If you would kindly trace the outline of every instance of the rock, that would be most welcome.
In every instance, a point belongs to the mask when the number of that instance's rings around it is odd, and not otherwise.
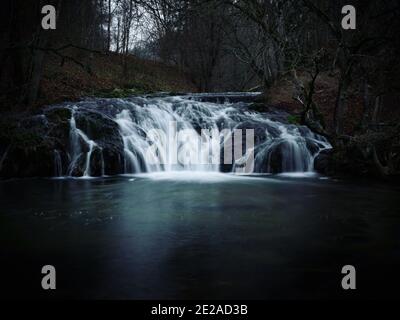
[[[315,157],[314,164],[314,170],[323,175],[331,176],[335,174],[335,164],[333,156],[334,156],[334,152],[332,148],[328,150],[322,150],[316,158]]]
[[[9,147],[4,157],[0,170],[0,176],[5,178],[18,177],[34,177],[53,176],[54,170],[53,164],[54,156],[53,151],[54,143],[54,139],[43,139],[45,138],[28,131],[29,135],[25,130],[20,129],[16,134],[13,139],[9,140]]]
[[[261,172],[265,172],[274,173],[274,174],[282,172],[283,154],[283,148],[279,144],[274,148],[272,149],[265,159],[266,161],[268,158],[268,161],[269,162],[265,161],[261,164],[264,166]]]
[[[30,116],[16,121],[3,130],[0,136],[0,176],[5,178],[14,177],[51,177],[55,175],[57,170],[56,157],[61,161],[62,175],[82,176],[86,167],[86,156],[90,146],[79,136],[79,140],[81,155],[76,161],[74,168],[69,168],[72,159],[70,138],[72,110],[69,106],[60,105],[44,109],[43,114]],[[98,145],[93,150],[91,158],[91,175],[99,177],[103,174],[112,175],[123,173],[124,167],[124,151],[123,142],[119,132],[118,124],[109,117],[94,110],[90,111],[83,108],[75,113],[76,126]]]
[[[364,177],[370,177],[373,170],[370,163],[355,145],[351,144],[341,148],[326,150],[321,151],[314,161],[314,168],[318,173],[329,176],[341,176]]]
[[[3,120],[0,124],[0,177],[4,177],[8,178],[15,177],[24,177],[47,176],[52,175],[53,169],[52,162],[53,154],[52,149],[55,143],[54,139],[46,135],[49,129],[48,123],[46,119],[43,115],[32,115],[12,118]]]
[[[270,111],[270,109],[265,103],[255,102],[254,102],[247,107],[249,111],[262,112],[266,112]]]
[[[93,150],[91,164],[93,176],[100,176],[102,173],[102,167],[104,163],[104,173],[107,175],[113,175],[123,173],[123,158],[124,152],[123,141],[120,134],[118,125],[114,120],[103,114],[91,111],[81,111],[75,115],[77,128],[83,130],[91,140],[95,141],[98,147]]]

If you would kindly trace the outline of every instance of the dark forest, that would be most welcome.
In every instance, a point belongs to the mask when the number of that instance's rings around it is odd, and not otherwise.
[[[107,1],[6,1],[1,20],[1,103],[3,112],[10,109],[29,110],[34,105],[56,102],[104,91],[136,89],[140,92],[161,91],[181,91],[215,92],[252,90],[265,92],[261,103],[279,103],[295,114],[294,119],[329,139],[336,149],[339,169],[355,172],[350,163],[356,160],[359,173],[385,177],[399,172],[399,79],[399,6],[397,1],[356,1],[352,3],[357,9],[356,30],[344,30],[341,25],[343,16],[341,10],[345,3],[340,1],[272,1],[185,1],[165,0],[139,1],[135,0]],[[40,9],[46,4],[53,4],[57,11],[57,30],[43,30],[40,23],[43,16]],[[69,87],[74,79],[56,79],[74,67],[93,83],[83,90]],[[157,72],[169,74],[160,85],[145,79],[157,76]],[[109,74],[103,72],[100,60],[111,64]],[[151,64],[151,74],[142,74],[141,78],[135,74],[147,69],[146,64]],[[46,68],[48,63],[53,69]]]

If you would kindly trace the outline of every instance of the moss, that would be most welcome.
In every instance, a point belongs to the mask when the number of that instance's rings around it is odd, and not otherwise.
[[[67,108],[56,108],[49,110],[46,114],[47,118],[51,121],[56,122],[65,122],[70,120],[71,116],[71,110]]]
[[[301,123],[301,117],[298,115],[289,115],[287,118],[287,122],[288,120],[289,124],[300,125]]]
[[[23,130],[21,131],[16,131],[14,135],[13,136],[13,140],[15,144],[20,146],[24,148],[32,148],[41,144],[44,142],[42,137],[38,134],[36,132]]]
[[[1,122],[0,120],[0,139],[7,137],[10,137],[15,129],[16,129],[16,123],[15,123],[11,121],[2,120]]]
[[[39,145],[43,144],[45,141],[41,135],[33,128],[27,128],[18,125],[18,122],[14,121],[0,121],[0,143],[7,145],[12,144],[18,146],[22,148],[34,148]]]
[[[125,98],[133,96],[142,95],[147,94],[152,92],[153,91],[143,89],[141,88],[114,88],[116,89],[106,90],[102,90],[96,91],[92,93],[92,96],[106,98]]]
[[[17,145],[23,148],[33,148],[43,143],[44,142],[42,137],[38,134],[32,131],[28,130],[18,129],[20,130],[15,130],[11,132],[7,135],[3,135],[3,136],[0,140],[3,142],[7,143],[11,143],[15,145]]]
[[[258,102],[251,104],[248,108],[253,111],[260,112],[264,112],[268,111],[268,108],[264,103]]]
[[[79,128],[83,128],[84,130],[92,140],[97,140],[110,139],[116,134],[119,138],[119,133],[118,126],[115,122],[104,116],[100,114],[90,112],[77,114],[75,119]]]

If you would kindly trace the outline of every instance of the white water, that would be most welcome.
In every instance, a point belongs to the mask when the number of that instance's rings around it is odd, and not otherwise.
[[[62,162],[60,152],[58,150],[54,150],[54,171],[55,177],[61,177],[62,175],[63,170],[62,167]]]
[[[320,137],[308,130],[302,133],[300,132],[298,127],[294,126],[289,126],[274,122],[270,122],[271,127],[277,129],[280,133],[278,137],[273,137],[261,146],[262,150],[258,153],[256,161],[260,163],[268,163],[268,172],[272,172],[271,161],[274,151],[279,150],[282,154],[282,168],[281,172],[285,173],[296,172],[312,172],[315,158],[322,150],[331,148],[329,143],[322,137]],[[313,155],[307,146],[307,141],[319,146],[319,150]]]
[[[71,151],[70,158],[72,159],[68,170],[68,175],[72,176],[80,158],[83,156],[85,157],[85,166],[82,177],[88,178],[91,177],[91,162],[92,154],[95,148],[99,148],[95,141],[91,140],[83,131],[77,128],[76,123],[75,117],[75,113],[78,109],[75,107],[73,107],[72,112],[70,123],[70,139]],[[87,145],[88,149],[87,153],[82,152],[81,142],[82,143]],[[104,176],[104,162],[101,168]]]
[[[243,172],[243,167],[252,156],[255,160],[252,166],[254,173],[312,173],[314,160],[321,150],[331,147],[324,138],[313,133],[308,129],[271,120],[268,114],[262,114],[248,110],[245,103],[228,103],[220,104],[200,101],[186,97],[166,97],[160,98],[110,99],[114,111],[110,116],[118,125],[120,135],[123,142],[123,173],[128,174],[167,172],[208,172],[219,173],[221,157],[226,151],[232,157],[232,150],[222,148],[223,141],[232,141],[236,129],[255,129],[257,139],[262,139],[255,146],[233,140],[234,158],[231,163],[231,170],[238,173]],[[73,108],[70,123],[70,161],[67,173],[71,177],[79,163],[84,163],[83,173],[83,177],[90,177],[92,173],[91,166],[93,150],[101,149],[102,175],[106,175],[102,148],[85,133],[82,128],[76,128],[75,113],[79,112],[79,104]],[[82,101],[82,107],[87,107]],[[85,157],[84,162],[80,157]],[[202,128],[207,132],[201,132]]]
[[[177,104],[160,99],[157,104],[150,103],[145,106],[130,104],[130,109],[122,111],[116,115],[115,120],[118,124],[124,144],[125,158],[125,173],[172,171],[178,170],[185,171],[210,171],[219,172],[220,142],[220,134],[213,118],[213,114],[207,109],[201,110],[196,103],[182,104],[176,99]],[[199,123],[200,117],[207,122],[207,130],[215,133],[217,139],[212,140],[210,136],[198,134],[192,123]]]

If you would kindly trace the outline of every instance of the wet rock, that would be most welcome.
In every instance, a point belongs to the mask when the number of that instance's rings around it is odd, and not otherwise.
[[[7,119],[1,119],[0,128],[0,177],[28,177],[52,175],[52,155],[51,149],[55,143],[54,139],[46,135],[49,129],[48,123],[44,116],[40,115],[33,115],[31,116],[25,116]]]
[[[314,165],[314,169],[319,173],[325,175],[330,176],[335,174],[335,166],[333,157],[334,153],[335,152],[331,149],[329,150],[325,150],[321,151],[317,157],[315,158]]]
[[[345,147],[321,151],[314,161],[315,170],[319,173],[329,176],[348,176],[369,177],[371,172],[374,170],[370,163],[362,152],[354,145],[349,145]]]
[[[46,108],[41,115],[35,115],[15,121],[9,130],[4,130],[0,140],[0,157],[1,161],[0,172],[0,177],[53,177],[59,169],[56,168],[56,153],[61,167],[61,175],[82,176],[86,168],[87,155],[89,147],[82,137],[78,137],[81,155],[76,159],[74,167],[70,166],[72,158],[70,141],[72,109],[68,106],[62,105]],[[123,142],[119,132],[118,125],[108,116],[95,111],[82,110],[75,114],[77,127],[87,134],[89,138],[96,143],[90,161],[91,175],[100,177],[103,173],[111,175],[123,173]]]
[[[92,174],[94,176],[101,176],[103,170],[106,175],[113,175],[123,173],[123,162],[120,160],[124,153],[123,142],[119,130],[118,125],[114,120],[103,114],[95,112],[85,111],[81,111],[75,115],[76,122],[76,126],[87,134],[88,138],[94,141],[97,146],[93,151],[91,162],[91,166],[93,167]]]
[[[251,104],[247,107],[249,111],[262,112],[266,112],[270,111],[270,108],[264,103],[256,102]]]
[[[6,142],[8,146],[5,153],[1,154],[2,162],[0,168],[0,176],[5,178],[18,177],[33,177],[52,176],[54,171],[53,164],[54,155],[52,151],[55,143],[53,139],[46,139],[33,130],[19,129],[21,130],[15,131],[15,135]]]

